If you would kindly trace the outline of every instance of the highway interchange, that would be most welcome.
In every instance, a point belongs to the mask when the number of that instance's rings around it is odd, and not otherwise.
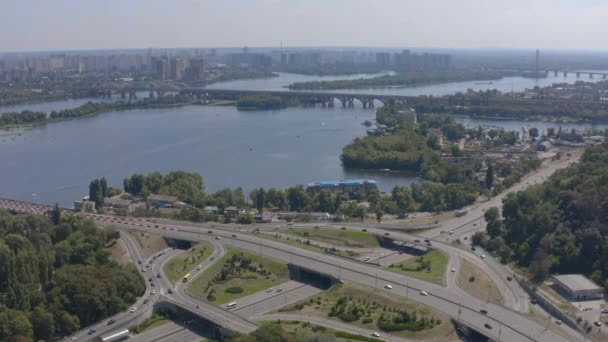
[[[134,304],[138,309],[133,312],[120,313],[81,331],[73,336],[80,340],[87,340],[94,336],[104,336],[111,332],[119,331],[142,321],[151,315],[154,302],[171,302],[192,312],[196,312],[220,325],[246,334],[256,329],[255,321],[282,317],[262,314],[286,305],[286,301],[277,296],[256,302],[232,312],[189,295],[184,283],[171,284],[163,271],[163,265],[180,251],[167,249],[157,253],[157,257],[144,260],[134,237],[123,230],[132,229],[160,235],[170,239],[189,241],[206,241],[214,246],[213,259],[218,260],[225,252],[225,246],[231,246],[329,275],[337,275],[341,279],[392,293],[426,305],[447,315],[497,341],[535,341],[552,342],[589,340],[589,338],[565,326],[554,329],[539,324],[526,315],[529,310],[529,299],[516,282],[505,280],[512,273],[490,256],[484,259],[467,249],[449,243],[457,238],[470,237],[471,233],[484,228],[483,213],[492,206],[500,207],[502,199],[509,192],[516,191],[545,179],[556,170],[574,162],[570,160],[554,164],[526,178],[522,182],[500,195],[468,209],[468,214],[442,223],[441,227],[426,232],[421,235],[432,240],[432,248],[440,249],[449,256],[449,268],[459,269],[462,260],[466,260],[481,268],[496,284],[504,299],[504,305],[489,303],[472,295],[459,287],[455,280],[457,272],[447,272],[445,277],[446,287],[399,274],[365,263],[283,244],[244,232],[253,228],[247,226],[212,224],[193,224],[180,222],[162,223],[147,219],[91,214],[85,214],[102,226],[112,224],[120,229],[129,253],[147,281],[144,295]],[[0,207],[19,212],[46,213],[50,208],[46,206],[8,200],[0,200]],[[364,333],[369,335],[369,331],[332,322],[320,322],[328,326],[360,334]],[[390,230],[390,238],[411,242],[421,237]],[[366,227],[368,233],[386,236],[387,229]],[[264,231],[278,228],[278,224],[259,224],[254,227]],[[208,258],[201,265],[200,273],[213,262]],[[365,228],[348,224],[345,229],[361,230]],[[301,224],[292,228],[310,228],[312,224]],[[297,319],[296,315],[282,315],[283,319]],[[339,229],[343,226],[329,224],[326,228]],[[392,290],[384,289],[384,284],[392,284]],[[151,287],[150,277],[156,283],[155,288]],[[95,334],[88,335],[90,328],[95,329]],[[483,308],[489,313],[484,314],[479,311]],[[424,289],[429,295],[421,295]],[[115,323],[107,324],[112,319]]]

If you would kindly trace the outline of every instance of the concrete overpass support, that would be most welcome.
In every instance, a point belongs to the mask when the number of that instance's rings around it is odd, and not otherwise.
[[[558,72],[556,69],[554,72],[554,76],[558,76]]]
[[[124,99],[122,100],[126,99],[126,91],[122,90],[124,91],[121,91],[121,99]]]
[[[603,79],[606,79],[608,75],[607,74],[603,74]]]
[[[578,72],[576,74],[577,79],[578,78],[580,78],[580,74],[582,73]]]
[[[564,71],[563,74],[565,78],[568,76],[568,72],[566,71]]]
[[[592,79],[594,78],[594,74],[593,73],[589,73],[589,78]]]
[[[128,93],[130,101],[132,99],[137,99],[136,91],[134,90],[130,90]]]
[[[149,98],[152,99],[156,96],[154,96],[154,91],[151,90],[149,93]]]

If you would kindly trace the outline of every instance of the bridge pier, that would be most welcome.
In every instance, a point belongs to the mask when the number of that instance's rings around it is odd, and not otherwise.
[[[157,97],[160,98],[164,96],[164,91],[162,90],[158,90],[157,93]]]
[[[154,97],[154,92],[152,89],[149,93],[149,97],[150,99],[154,99],[155,95]]]
[[[568,76],[568,72],[566,71],[565,72],[564,70],[563,75],[565,78]]]
[[[607,74],[603,74],[603,79],[606,79],[608,75]]]
[[[578,72],[576,74],[577,79],[578,78],[580,78],[580,74],[582,73]]]
[[[121,91],[121,99],[124,99],[122,100],[126,99],[126,93],[123,89],[123,91]]]
[[[128,92],[129,100],[134,99],[138,98],[137,97],[136,92],[135,90],[131,90]]]
[[[554,72],[554,76],[558,76],[558,72],[556,69]]]
[[[589,73],[589,78],[592,79],[594,78],[594,74],[593,73]]]

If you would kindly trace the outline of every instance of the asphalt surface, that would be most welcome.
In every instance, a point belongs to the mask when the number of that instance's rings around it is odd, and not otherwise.
[[[300,301],[320,293],[322,290],[316,287],[294,281],[290,281],[274,288],[273,292],[262,291],[246,297],[238,299],[237,304],[237,308],[232,311],[240,316],[255,320],[255,317],[280,308]],[[284,289],[280,292],[275,291],[279,288]]]
[[[146,331],[137,335],[136,335],[128,340],[130,342],[172,342],[176,341],[195,342],[205,340],[205,337],[200,335],[195,332],[188,329],[188,328],[173,322],[170,322]]]

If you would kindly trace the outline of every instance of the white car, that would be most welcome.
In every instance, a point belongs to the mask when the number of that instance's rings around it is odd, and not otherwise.
[[[154,290],[155,289],[151,290],[151,294],[155,294],[157,292]]]
[[[450,235],[454,234],[454,232],[455,231],[451,230],[449,232]]]
[[[217,236],[214,238],[217,240],[221,240],[221,237]]]
[[[370,335],[373,337],[380,337],[380,334],[376,332],[374,332]]]
[[[202,265],[198,265],[196,269],[199,270],[203,269],[202,268]]]
[[[392,289],[393,288],[392,285],[388,284],[385,284],[384,288],[385,287],[387,289]]]
[[[269,288],[265,291],[268,292],[272,292],[274,290],[271,286],[271,288]]]
[[[559,320],[557,320],[554,322],[558,325],[561,325],[562,323],[562,321],[558,319]]]
[[[597,321],[593,323],[595,324],[594,325],[598,326],[599,327],[603,326],[602,325],[602,322],[598,321]]]
[[[422,296],[428,296],[428,293],[427,292],[423,290],[422,292],[421,290],[419,294]]]
[[[483,259],[487,258],[486,257],[485,254],[481,254],[480,258],[481,257]]]
[[[451,269],[451,272],[455,272],[456,270],[453,266]]]
[[[135,306],[131,308],[130,312],[132,313],[136,311],[137,311],[137,306],[136,308]]]

